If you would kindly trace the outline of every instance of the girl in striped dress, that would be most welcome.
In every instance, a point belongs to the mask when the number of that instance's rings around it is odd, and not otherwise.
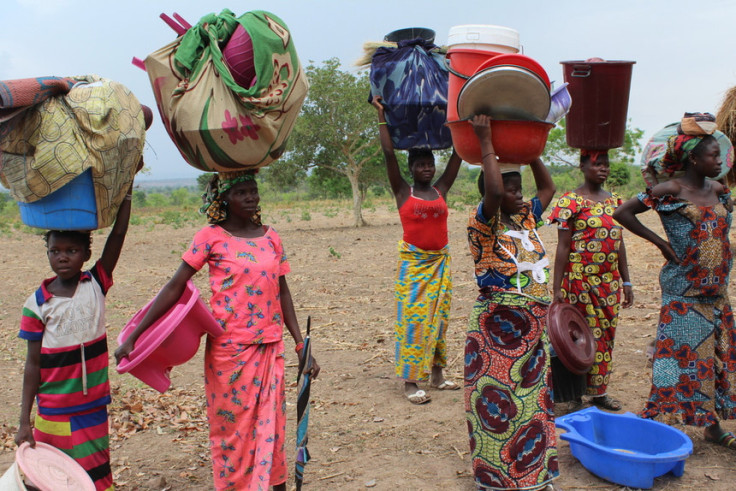
[[[112,284],[112,274],[118,260],[128,228],[131,206],[132,185],[118,211],[115,223],[108,237],[101,257],[88,271],[82,271],[83,264],[91,258],[91,232],[69,231],[50,231],[45,234],[49,263],[56,276],[43,281],[37,291],[28,297],[23,308],[19,337],[26,340],[28,345],[24,376],[19,427],[15,437],[16,444],[42,442],[55,446],[76,460],[93,480],[98,491],[114,489],[110,463],[107,406],[111,401],[108,373],[108,353],[105,314],[105,296]],[[33,430],[30,422],[34,398],[38,404]]]

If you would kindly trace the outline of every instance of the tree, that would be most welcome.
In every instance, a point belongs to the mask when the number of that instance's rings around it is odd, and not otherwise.
[[[368,73],[354,74],[341,70],[339,60],[331,57],[320,66],[309,65],[305,70],[310,82],[310,91],[290,137],[287,152],[280,160],[271,164],[265,172],[269,181],[292,188],[295,182],[302,182],[310,172],[319,169],[315,177],[329,184],[330,179],[338,176],[348,180],[353,200],[354,225],[358,227],[366,224],[362,216],[362,204],[366,189],[375,179],[376,174],[382,165],[378,136],[375,111],[367,101],[370,94]]]
[[[211,179],[214,174],[212,173],[204,173],[197,176],[197,184],[198,190],[203,193],[206,189]]]
[[[610,172],[606,184],[612,189],[617,189],[629,183],[631,175],[629,165],[621,162],[613,162],[610,166]]]
[[[566,120],[562,119],[550,132],[542,158],[546,163],[556,165],[561,164],[578,166],[579,162],[579,150],[568,146],[566,140]],[[623,147],[612,149],[610,153],[610,161],[630,165],[634,164],[636,155],[642,150],[641,138],[643,137],[644,131],[638,128],[632,128],[628,123],[625,131]]]

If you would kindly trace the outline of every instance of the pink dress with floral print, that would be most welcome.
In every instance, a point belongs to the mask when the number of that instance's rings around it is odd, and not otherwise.
[[[285,450],[285,403],[283,331],[283,318],[280,302],[279,278],[290,271],[280,238],[272,228],[266,228],[263,236],[255,238],[235,237],[216,224],[200,229],[182,260],[198,270],[208,264],[211,293],[210,304],[215,317],[226,332],[216,339],[208,338],[205,357],[205,385],[215,488],[219,490],[264,490],[287,481]]]

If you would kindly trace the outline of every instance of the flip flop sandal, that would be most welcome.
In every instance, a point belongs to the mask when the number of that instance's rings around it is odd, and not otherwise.
[[[591,404],[606,410],[614,411],[618,411],[622,409],[622,405],[618,400],[614,399],[607,395],[602,396],[593,397],[589,400]]]
[[[412,394],[407,395],[407,398],[411,403],[419,405],[427,403],[431,401],[431,397],[423,390],[420,389]]]
[[[431,387],[438,390],[458,390],[462,387],[460,385],[448,380],[444,380],[443,382],[438,385],[432,385]]]
[[[706,440],[712,443],[734,450],[736,450],[736,435],[731,432],[724,432],[717,440],[715,439],[706,438]]]

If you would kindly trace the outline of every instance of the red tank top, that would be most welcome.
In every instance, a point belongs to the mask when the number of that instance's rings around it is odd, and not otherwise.
[[[403,240],[408,243],[424,250],[441,250],[448,242],[448,230],[447,226],[448,208],[444,199],[437,189],[438,198],[434,200],[425,200],[414,196],[412,187],[410,196],[399,210],[400,217],[403,229]]]

